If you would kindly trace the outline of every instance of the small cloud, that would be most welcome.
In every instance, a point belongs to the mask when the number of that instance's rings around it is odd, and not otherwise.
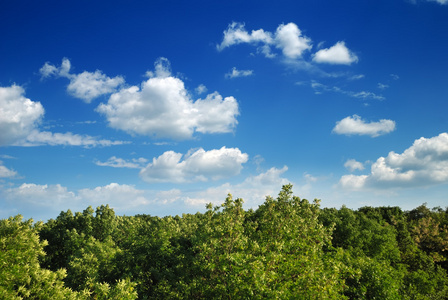
[[[345,42],[340,41],[335,44],[335,45],[329,48],[320,50],[313,55],[313,61],[319,63],[338,64],[342,64],[349,65],[358,62],[358,57],[354,54],[345,46]]]
[[[117,168],[134,168],[136,169],[143,168],[145,164],[146,164],[148,160],[144,158],[133,159],[131,160],[126,160],[112,156],[105,162],[96,161],[95,164],[99,166],[105,166]]]
[[[247,77],[253,75],[253,70],[237,70],[236,67],[233,67],[231,71],[225,75],[226,78],[230,78],[231,79],[241,77]]]
[[[361,74],[357,74],[359,75],[354,75],[348,78],[350,80],[359,80],[365,78],[365,75]]]
[[[195,89],[195,90],[198,95],[200,95],[207,92],[207,89],[205,85],[201,84]]]
[[[389,133],[395,130],[395,122],[391,120],[383,119],[378,122],[367,122],[361,119],[361,117],[357,115],[353,115],[345,118],[340,121],[336,122],[336,126],[334,127],[333,132],[337,134],[352,135],[368,135],[372,137],[375,137]]]
[[[102,95],[114,93],[118,88],[124,84],[124,78],[120,76],[117,76],[113,78],[108,77],[100,71],[90,72],[85,71],[79,74],[70,74],[71,62],[65,57],[62,62],[61,66],[57,67],[47,62],[44,65],[40,70],[41,78],[47,78],[53,76],[64,77],[70,80],[67,90],[73,97],[80,99],[87,103],[91,103],[93,99],[97,98]]]
[[[390,86],[385,84],[379,83],[378,84],[378,88],[382,90],[383,90],[389,87]]]
[[[398,80],[400,77],[398,75],[394,74],[390,74],[390,77],[394,80]]]
[[[364,170],[364,166],[363,163],[357,161],[353,159],[350,159],[345,162],[344,167],[348,169],[349,171],[353,172],[357,170]]]

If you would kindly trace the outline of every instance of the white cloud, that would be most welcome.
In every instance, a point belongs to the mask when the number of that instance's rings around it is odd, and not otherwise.
[[[26,138],[14,144],[18,146],[40,146],[44,145],[57,146],[81,146],[87,148],[101,146],[105,147],[106,146],[120,145],[130,143],[125,141],[115,141],[107,140],[103,139],[99,140],[96,138],[88,135],[84,135],[74,134],[70,132],[64,133],[55,133],[44,131],[32,130]]]
[[[22,139],[27,137],[29,133],[35,129],[44,115],[44,109],[40,102],[36,102],[24,97],[24,90],[21,86],[13,85],[10,87],[0,87],[0,146],[10,145]]]
[[[385,84],[379,83],[378,84],[378,88],[382,90],[383,90],[389,87],[390,86]]]
[[[313,61],[319,63],[338,64],[342,64],[349,65],[358,61],[358,57],[354,54],[345,46],[345,42],[340,41],[333,46],[329,48],[320,50],[313,55]]]
[[[96,161],[95,164],[99,166],[105,166],[119,168],[134,168],[138,169],[143,167],[147,163],[147,159],[143,158],[133,159],[129,161],[121,158],[118,158],[114,156],[112,156],[105,162]]]
[[[111,183],[111,184],[105,186],[101,186],[91,189],[82,189],[78,191],[78,197],[84,202],[86,202],[90,205],[94,205],[109,204],[113,208],[117,209],[120,211],[125,211],[134,207],[148,204],[149,202],[144,196],[145,190],[139,190],[132,186],[124,184]]]
[[[285,25],[281,24],[277,29],[275,35],[276,47],[281,49],[284,55],[288,58],[295,59],[301,57],[303,52],[312,48],[311,41],[309,38],[302,36],[301,30],[293,23],[289,23]]]
[[[359,75],[354,75],[347,79],[352,80],[359,80],[365,78],[365,75],[361,74],[357,74]]]
[[[89,103],[94,99],[102,95],[110,94],[116,91],[118,87],[124,84],[124,77],[118,76],[111,78],[102,73],[101,71],[97,70],[94,73],[85,71],[79,74],[70,74],[70,70],[71,66],[70,61],[66,58],[64,58],[60,67],[53,66],[47,62],[40,70],[40,72],[43,78],[54,76],[67,77],[70,81],[67,90],[74,97],[81,99],[87,103]]]
[[[17,172],[13,170],[11,170],[4,166],[2,161],[0,161],[0,178],[12,178],[16,176],[17,174]]]
[[[266,32],[262,29],[257,30],[253,31],[249,34],[244,27],[245,24],[234,22],[228,26],[227,30],[224,31],[224,35],[223,40],[220,45],[217,45],[217,49],[221,51],[222,50],[233,45],[244,43],[250,43],[255,44],[259,43],[266,44],[272,44],[273,42],[272,34],[270,32]]]
[[[336,122],[336,126],[334,127],[333,132],[338,134],[353,135],[369,135],[375,137],[389,133],[395,130],[395,122],[391,120],[383,119],[378,122],[367,122],[361,119],[361,117],[357,115],[353,115],[345,118],[340,121]]]
[[[281,176],[289,169],[285,165],[282,169],[272,168],[265,172],[257,175],[248,177],[244,182],[234,185],[227,183],[217,187],[213,187],[185,198],[185,204],[193,206],[199,206],[203,207],[206,204],[211,202],[214,204],[222,203],[228,193],[230,193],[236,198],[241,198],[245,201],[245,206],[249,208],[256,208],[264,202],[266,196],[270,195],[275,197],[280,190],[282,186],[289,183],[288,179]]]
[[[359,176],[349,175],[342,176],[339,183],[343,187],[349,189],[391,188],[406,187],[427,186],[437,184],[444,184],[448,183],[448,133],[441,133],[440,135],[430,138],[421,138],[414,141],[413,145],[400,154],[391,151],[387,157],[380,157],[371,167],[371,171],[369,175],[363,175]]]
[[[224,75],[226,76],[224,77],[233,79],[231,78],[245,77],[253,75],[253,70],[237,70],[235,66],[234,68],[233,66],[232,71]]]
[[[429,2],[436,2],[442,5],[448,4],[448,0],[426,0]]]
[[[358,170],[364,170],[364,166],[363,163],[357,161],[353,159],[350,159],[345,162],[344,167],[351,171],[352,172]]]
[[[239,174],[242,168],[242,164],[247,162],[249,156],[245,153],[242,153],[239,149],[222,147],[221,149],[217,149],[206,151],[201,148],[197,150],[191,150],[184,156],[180,153],[172,151],[167,151],[157,158],[153,158],[153,161],[140,171],[140,175],[142,179],[148,182],[176,182],[178,183],[185,182],[214,180]]]
[[[217,49],[220,51],[230,46],[245,43],[246,43],[258,46],[257,51],[264,54],[267,57],[271,58],[276,55],[272,52],[271,46],[280,49],[285,57],[289,59],[296,59],[302,56],[303,52],[312,48],[311,40],[307,37],[303,36],[301,30],[293,23],[283,24],[279,25],[275,33],[276,34],[260,29],[249,33],[245,28],[245,24],[232,22],[224,33],[223,40],[220,45],[217,45]]]
[[[314,90],[316,94],[321,94],[324,92],[334,92],[349,96],[354,98],[366,100],[366,99],[385,100],[385,97],[376,94],[372,92],[366,91],[355,92],[353,91],[344,90],[336,86],[328,86],[315,81],[311,81],[311,86]]]
[[[207,89],[205,85],[201,84],[195,89],[195,90],[198,95],[200,95],[207,92]]]
[[[44,206],[49,207],[58,206],[71,203],[77,198],[73,192],[68,191],[68,189],[58,184],[54,185],[40,185],[32,183],[24,183],[16,188],[11,188],[6,191],[6,199],[14,202],[25,203],[35,205],[39,207]]]
[[[126,143],[121,141],[99,140],[91,136],[69,133],[55,133],[43,131],[39,131],[38,127],[44,114],[44,109],[40,102],[34,102],[24,96],[25,90],[19,86],[13,85],[10,87],[0,87],[0,146],[12,145],[17,146],[59,145],[80,146],[89,147],[118,145]]]
[[[142,83],[141,88],[134,86],[123,89],[116,93],[112,94],[106,104],[102,103],[97,107],[97,111],[105,115],[111,127],[125,131],[129,133],[149,136],[157,138],[168,138],[180,140],[193,138],[194,131],[204,133],[225,133],[232,132],[237,123],[236,117],[239,115],[238,104],[234,97],[228,97],[224,98],[217,92],[210,94],[204,99],[192,100],[181,79],[174,77],[159,63],[156,68],[155,76]]]
[[[43,210],[47,213],[50,212],[55,213],[69,209],[76,211],[81,211],[91,204],[94,207],[109,204],[118,213],[122,213],[138,206],[142,206],[150,203],[144,196],[145,191],[139,190],[132,186],[124,184],[122,185],[115,183],[103,186],[99,186],[92,189],[81,189],[76,192],[70,191],[65,187],[59,184],[51,185],[42,185],[31,183],[24,183],[18,187],[8,189],[3,192],[7,201],[15,203],[16,207],[21,206],[31,207],[36,210]],[[54,218],[56,215],[49,215]]]

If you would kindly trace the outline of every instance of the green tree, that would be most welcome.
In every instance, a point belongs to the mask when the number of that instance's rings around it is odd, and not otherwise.
[[[40,241],[38,234],[39,229],[42,227],[42,223],[37,223],[33,226],[33,220],[22,221],[22,216],[19,215],[5,220],[0,220],[0,299],[73,299],[84,298],[82,294],[77,293],[64,286],[63,279],[66,275],[65,269],[61,269],[55,272],[40,267],[39,258],[45,255],[43,249],[47,241]]]

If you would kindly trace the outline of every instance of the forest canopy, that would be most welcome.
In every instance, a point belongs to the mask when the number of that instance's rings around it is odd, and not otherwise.
[[[230,194],[220,206],[209,204],[205,213],[160,217],[143,214],[132,216],[117,216],[108,204],[74,213],[69,210],[44,223],[25,220],[19,215],[0,221],[0,299],[274,299],[448,299],[448,208],[429,208],[424,204],[410,211],[404,211],[398,207],[364,207],[354,210],[344,206],[340,208],[321,208],[319,200],[309,201],[293,195],[291,185],[285,185],[276,198],[269,196],[256,210],[243,208],[243,199],[234,199]]]

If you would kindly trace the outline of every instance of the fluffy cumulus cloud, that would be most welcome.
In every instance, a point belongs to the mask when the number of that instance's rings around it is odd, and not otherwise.
[[[156,158],[139,172],[142,179],[148,182],[174,182],[178,183],[185,182],[214,180],[239,174],[242,168],[242,164],[247,162],[249,156],[245,153],[242,153],[239,149],[222,147],[221,149],[217,149],[206,151],[202,148],[195,150],[190,150],[185,156],[180,153],[172,151],[168,151]]]
[[[38,125],[44,114],[44,109],[40,102],[34,102],[24,96],[25,92],[23,88],[17,85],[13,85],[9,87],[0,87],[0,146],[11,145],[22,139],[26,138]]]
[[[182,80],[171,75],[170,71],[166,63],[166,59],[156,61],[155,72],[147,72],[151,77],[146,81],[142,83],[141,87],[133,86],[123,89],[111,95],[107,103],[101,103],[97,108],[98,112],[105,115],[111,127],[125,131],[131,134],[145,135],[157,138],[169,138],[178,140],[191,139],[195,132],[206,133],[225,133],[232,132],[237,123],[236,117],[240,114],[238,104],[234,97],[223,98],[218,92],[211,93],[203,99],[193,100],[187,91]]]
[[[235,68],[237,67],[233,67],[231,71],[230,72],[225,74],[225,77],[228,78],[233,79],[231,78],[246,77],[253,75],[253,70],[239,70]]]
[[[250,33],[245,29],[245,24],[233,22],[224,32],[223,41],[216,47],[220,51],[230,46],[245,43],[251,44],[257,46],[258,52],[262,53],[267,57],[273,57],[276,55],[272,51],[272,47],[280,49],[285,57],[291,59],[295,59],[301,57],[304,51],[309,50],[312,48],[311,40],[307,37],[302,35],[301,31],[296,24],[292,23],[284,24],[279,25],[275,33],[268,32],[262,29],[254,30]]]
[[[395,122],[392,120],[383,119],[377,122],[367,122],[357,115],[352,115],[354,116],[349,116],[337,122],[335,128],[334,126],[333,132],[338,134],[353,135],[367,135],[375,137],[389,133],[395,130]]]
[[[313,61],[319,63],[338,64],[342,64],[349,65],[358,61],[358,57],[354,54],[345,46],[345,42],[337,42],[335,45],[329,48],[320,50],[313,55]]]
[[[344,188],[356,190],[374,188],[387,188],[406,187],[427,186],[437,184],[444,184],[448,183],[448,133],[441,133],[440,135],[430,138],[421,138],[415,141],[413,145],[400,154],[394,152],[390,152],[387,157],[379,157],[376,162],[372,164],[370,174],[357,176],[353,175],[346,175],[341,178],[339,184]]]
[[[62,62],[61,66],[57,67],[47,62],[40,70],[41,76],[45,78],[52,76],[64,77],[70,80],[67,90],[74,97],[81,99],[87,103],[89,103],[94,99],[105,94],[110,94],[116,91],[118,87],[124,84],[124,77],[118,76],[111,78],[102,73],[101,71],[97,70],[94,73],[85,71],[79,74],[70,74],[71,62],[65,57]]]
[[[292,23],[285,24],[287,25],[282,24],[277,28],[275,36],[276,47],[282,50],[283,55],[288,58],[295,59],[302,56],[303,52],[312,48],[311,41],[310,39],[302,35],[301,31],[296,24]]]

